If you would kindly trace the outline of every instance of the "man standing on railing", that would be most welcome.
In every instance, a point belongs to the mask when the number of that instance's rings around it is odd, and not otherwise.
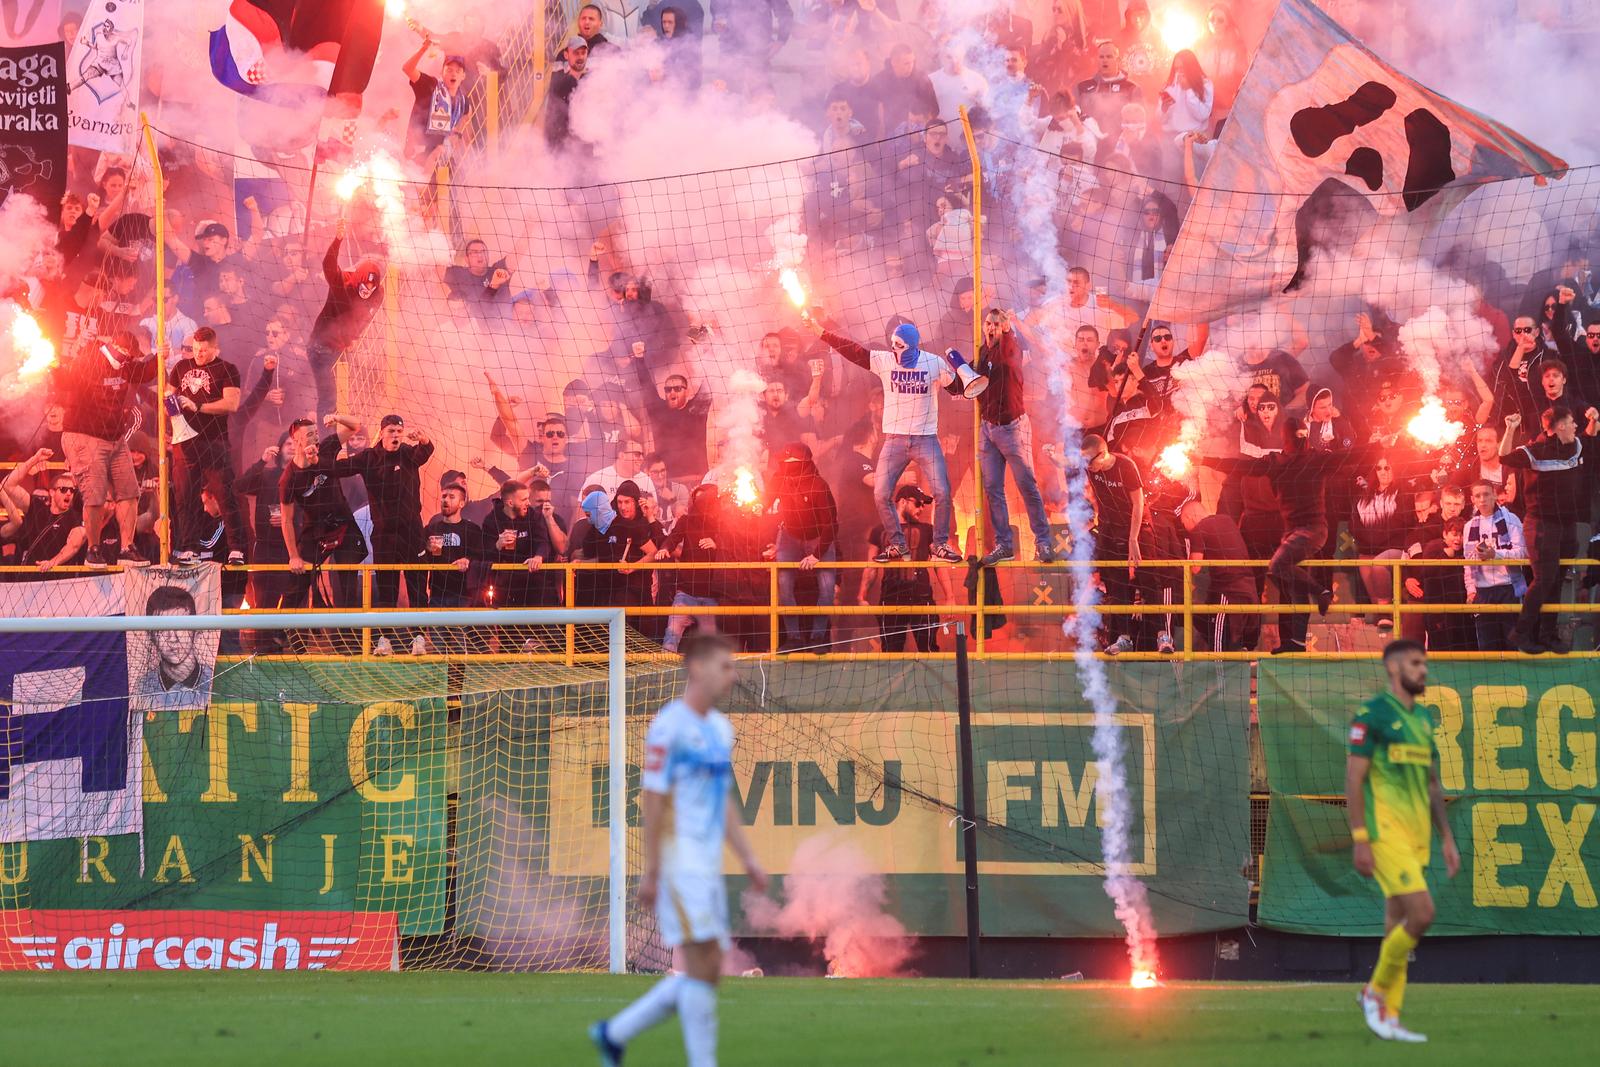
[[[356,343],[382,305],[384,293],[382,271],[378,261],[366,256],[348,273],[340,268],[340,252],[347,230],[347,221],[341,217],[323,262],[324,276],[328,287],[326,300],[313,325],[307,355],[316,381],[318,409],[330,409],[337,403],[334,370],[337,360]]]
[[[1044,564],[1054,560],[1049,521],[1031,462],[1031,429],[1024,406],[1023,356],[1008,312],[992,307],[984,314],[983,340],[974,365],[979,374],[988,376],[989,385],[977,400],[981,418],[980,464],[993,548],[981,559],[985,568],[1016,557],[1005,490],[1005,474],[1008,466],[1025,505],[1034,541],[1035,560]],[[952,380],[945,388],[954,395],[961,394],[961,382]]]
[[[1332,601],[1332,592],[1301,564],[1318,553],[1327,541],[1326,483],[1338,471],[1367,462],[1383,451],[1382,444],[1367,445],[1345,452],[1316,451],[1309,446],[1309,428],[1299,417],[1286,419],[1284,450],[1257,457],[1231,458],[1201,457],[1199,462],[1214,469],[1267,478],[1281,509],[1285,533],[1269,564],[1268,574],[1276,581],[1286,604],[1317,604],[1318,614],[1325,614]],[[1286,612],[1281,615],[1279,644],[1274,654],[1306,651],[1307,613]]]
[[[126,437],[140,421],[133,394],[135,386],[154,380],[157,361],[141,351],[133,333],[119,332],[107,343],[86,346],[56,375],[56,385],[66,394],[62,443],[68,465],[75,475],[83,503],[88,566],[101,569],[113,562],[123,566],[146,566],[150,561],[134,547],[140,486],[135,473]],[[100,543],[108,506],[114,509],[120,546],[114,561],[107,559]]]
[[[202,326],[192,336],[194,355],[178,360],[167,377],[179,412],[191,433],[187,438],[175,434],[175,502],[178,550],[174,558],[181,566],[197,563],[201,522],[201,487],[209,488],[221,503],[230,547],[227,564],[244,563],[242,547],[249,538],[234,490],[234,468],[229,435],[229,417],[240,407],[240,379],[237,367],[221,358],[217,334],[210,326]]]
[[[434,454],[434,445],[423,431],[406,429],[404,419],[398,414],[383,415],[377,446],[360,452],[348,462],[348,469],[360,475],[366,488],[372,522],[373,561],[377,564],[416,564],[425,553],[425,536],[421,516],[420,469]],[[409,606],[414,609],[428,606],[426,572],[381,570],[374,573],[372,607],[390,608],[399,606],[399,588],[403,573]],[[393,651],[389,636],[377,640],[373,651],[382,656]],[[413,652],[419,654],[423,639],[420,633],[413,636]]]
[[[883,440],[874,481],[874,500],[886,534],[886,545],[877,562],[889,562],[907,557],[908,547],[893,497],[902,473],[915,461],[934,498],[934,541],[929,558],[942,562],[961,563],[963,558],[950,544],[953,522],[949,477],[938,433],[937,389],[957,380],[956,367],[965,363],[953,348],[944,357],[920,348],[920,332],[908,321],[896,327],[890,341],[891,351],[871,350],[823,327],[819,310],[803,314],[804,322],[845,359],[877,375],[884,387]]]

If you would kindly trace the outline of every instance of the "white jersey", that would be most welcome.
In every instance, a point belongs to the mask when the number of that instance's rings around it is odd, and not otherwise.
[[[886,434],[921,436],[938,434],[938,390],[954,379],[955,373],[947,359],[942,355],[921,348],[916,364],[909,368],[902,366],[897,355],[893,352],[874,350],[870,352],[872,370],[881,378],[884,388],[884,407],[882,417],[882,432]]]
[[[727,717],[715,708],[702,717],[679,698],[665,705],[651,722],[646,737],[646,756],[642,782],[643,789],[670,797],[670,822],[663,840],[663,873],[721,876],[728,797],[732,786],[733,727]]]

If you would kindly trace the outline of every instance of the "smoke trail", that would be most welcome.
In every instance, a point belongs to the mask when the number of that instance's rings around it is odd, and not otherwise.
[[[1104,663],[1097,658],[1100,591],[1090,578],[1095,552],[1093,510],[1088,498],[1087,471],[1081,457],[1082,428],[1073,413],[1068,356],[1058,338],[1048,337],[1035,358],[1045,371],[1052,410],[1061,413],[1061,446],[1067,474],[1067,507],[1071,546],[1073,614],[1064,626],[1074,642],[1074,659],[1081,686],[1094,712],[1093,748],[1099,769],[1097,796],[1100,808],[1106,891],[1124,928],[1134,976],[1153,975],[1157,968],[1156,934],[1145,886],[1131,873],[1133,854],[1133,814],[1127,786],[1124,730],[1117,721],[1117,704]],[[1045,296],[1029,311],[1047,309],[1052,302],[1066,300],[1068,265],[1059,251],[1054,214],[1060,177],[1049,156],[1025,150],[1013,151],[1004,142],[1030,146],[1038,141],[1037,114],[1028,97],[1028,84],[1006,76],[1001,50],[966,29],[949,46],[967,49],[970,62],[990,83],[984,107],[1000,140],[988,138],[980,145],[986,168],[995,173],[996,155],[1003,151],[1007,182],[995,191],[1002,196],[1029,266],[1045,279]]]
[[[816,834],[801,842],[795,851],[790,874],[784,878],[782,905],[767,896],[747,893],[743,902],[752,929],[787,937],[802,937],[821,944],[829,976],[862,978],[900,976],[912,952],[911,941],[901,923],[886,911],[886,888],[884,880],[858,848],[826,834]]]

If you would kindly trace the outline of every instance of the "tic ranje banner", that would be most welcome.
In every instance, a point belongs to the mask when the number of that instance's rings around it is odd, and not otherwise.
[[[1597,803],[1596,699],[1600,694],[1600,672],[1591,661],[1548,660],[1531,663],[1496,661],[1433,662],[1428,690],[1419,701],[1432,715],[1449,820],[1462,857],[1461,872],[1447,881],[1437,839],[1425,876],[1438,908],[1431,934],[1523,933],[1569,935],[1600,935],[1600,906],[1594,885],[1600,876],[1600,829],[1593,826]],[[1346,740],[1354,710],[1383,687],[1382,671],[1375,663],[1310,663],[1262,661],[1258,675],[1259,713],[1272,793],[1259,913],[1262,924],[1302,932],[1342,935],[1382,934],[1383,904],[1378,888],[1353,870],[1348,826],[1342,801]]]
[[[435,934],[444,927],[446,872],[446,669],[443,665],[375,664],[261,664],[224,661],[218,666],[207,708],[143,713],[143,833],[0,844],[0,968],[18,965],[18,947],[79,945],[80,961],[58,961],[62,967],[94,967],[89,941],[124,936],[201,945],[188,959],[175,947],[166,957],[189,967],[268,967],[333,965],[332,951],[348,952],[345,967],[360,959],[389,964],[394,934]],[[367,942],[386,930],[391,936],[382,952]],[[147,946],[135,966],[156,966]],[[374,700],[372,693],[406,694],[405,699]],[[225,942],[223,958],[209,950],[218,938]],[[297,948],[265,951],[288,938]]]
[[[855,845],[887,879],[890,909],[916,935],[954,935],[964,930],[954,670],[946,663],[767,664],[749,667],[728,708],[736,732],[735,773],[739,809],[767,869],[786,875],[798,844],[816,834],[829,834]],[[1116,936],[1122,933],[1102,886],[1098,779],[1105,773],[1090,748],[1094,718],[1071,663],[974,663],[974,748],[984,931],[995,936]],[[1248,837],[1248,670],[1246,664],[1188,666],[1110,665],[1129,790],[1134,800],[1134,870],[1148,885],[1158,928],[1165,934],[1234,927],[1246,921]],[[552,873],[600,879],[607,869],[607,773],[604,718],[574,701],[549,705],[550,728],[522,733],[531,745],[549,745],[547,806]],[[637,752],[628,773],[630,824],[638,822]],[[651,709],[633,704],[635,736]]]

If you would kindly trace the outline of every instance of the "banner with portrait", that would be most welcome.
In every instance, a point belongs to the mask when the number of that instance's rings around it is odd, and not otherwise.
[[[201,710],[209,706],[220,637],[219,630],[177,630],[131,631],[127,634],[127,666],[131,711]],[[222,606],[220,567],[213,565],[194,567],[154,567],[127,570],[123,573],[124,613],[128,615],[189,617],[220,614]]]
[[[82,24],[68,54],[66,67],[69,88],[70,143],[75,146],[125,154],[134,153],[139,130],[138,121],[144,0],[93,0],[84,13]]]

